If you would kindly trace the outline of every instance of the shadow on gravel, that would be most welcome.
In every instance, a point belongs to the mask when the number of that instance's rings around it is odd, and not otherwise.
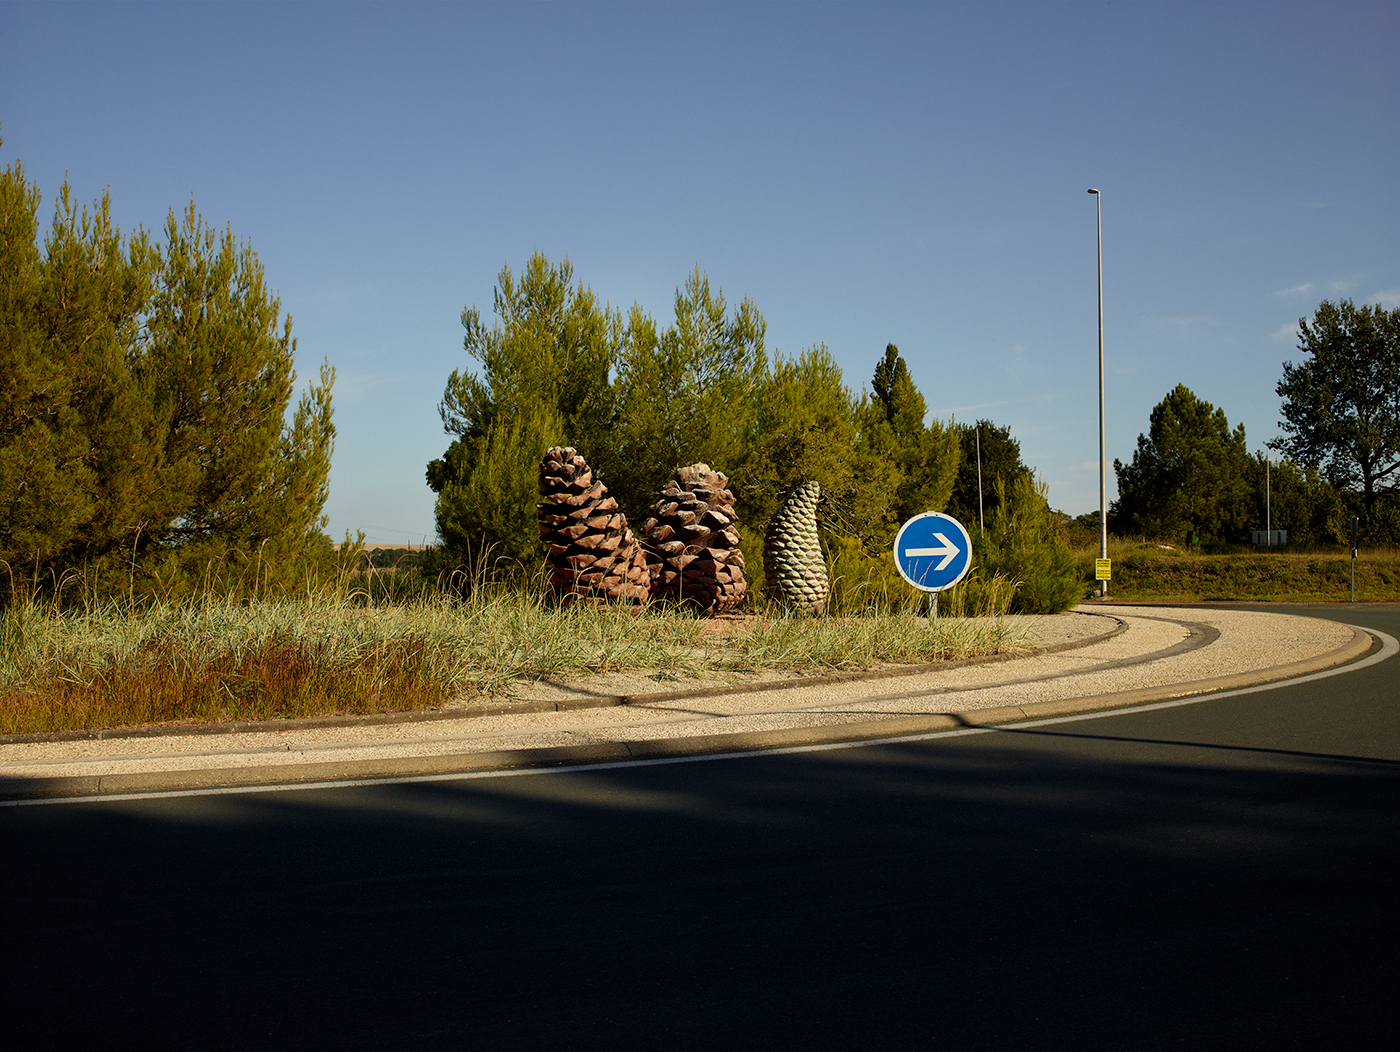
[[[692,1048],[1093,1049],[1390,1047],[1395,1031],[1396,844],[1400,842],[1400,782],[1392,765],[1297,754],[1246,757],[1163,745],[1126,763],[1101,740],[1058,747],[986,737],[763,758],[444,783],[10,809],[0,814],[6,915],[4,1049],[141,1045],[243,1049],[529,1048]]]

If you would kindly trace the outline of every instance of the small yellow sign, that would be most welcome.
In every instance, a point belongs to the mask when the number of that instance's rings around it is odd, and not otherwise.
[[[1111,580],[1111,559],[1095,559],[1096,580],[1106,581]]]

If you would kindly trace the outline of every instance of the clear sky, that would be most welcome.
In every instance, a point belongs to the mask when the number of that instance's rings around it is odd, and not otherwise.
[[[1251,450],[1277,435],[1280,363],[1299,358],[1293,326],[1325,297],[1400,305],[1400,5],[1329,3],[990,3],[0,4],[0,152],[41,185],[45,223],[65,173],[82,200],[109,189],[118,223],[155,229],[192,198],[206,219],[251,242],[294,322],[300,375],[313,378],[323,356],[335,364],[337,442],[328,512],[332,534],[361,527],[376,543],[431,540],[435,529],[424,467],[448,445],[435,409],[451,369],[467,366],[458,315],[472,303],[489,316],[497,271],[543,250],[623,312],[635,301],[666,324],[676,289],[697,264],[734,304],[749,295],[766,317],[769,352],[827,344],[858,391],[890,341],[898,345],[935,416],[1007,424],[1050,487],[1052,505],[1074,514],[1097,509],[1097,307],[1093,186],[1103,190],[1109,459],[1129,459],[1152,407],[1180,382],[1246,425]]]

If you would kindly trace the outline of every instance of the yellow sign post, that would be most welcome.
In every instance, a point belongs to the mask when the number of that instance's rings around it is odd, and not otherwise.
[[[1095,560],[1096,580],[1103,581],[1107,581],[1111,580],[1111,559],[1103,558]]]

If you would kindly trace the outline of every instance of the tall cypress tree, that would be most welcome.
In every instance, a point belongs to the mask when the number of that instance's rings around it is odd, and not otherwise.
[[[896,524],[922,512],[943,510],[952,492],[962,455],[957,432],[953,427],[933,418],[925,426],[926,401],[913,382],[906,364],[893,343],[887,345],[883,359],[877,364],[872,381],[874,396],[866,428],[872,442],[886,445],[900,478],[892,510]],[[880,438],[881,413],[889,436]]]

